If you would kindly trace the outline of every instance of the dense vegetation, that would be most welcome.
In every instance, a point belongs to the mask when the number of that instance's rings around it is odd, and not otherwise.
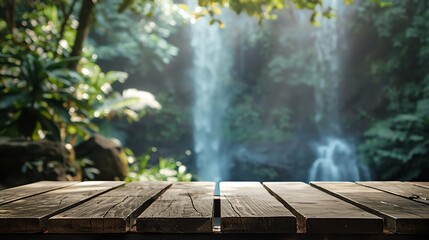
[[[258,179],[290,179],[289,172],[304,176],[315,157],[302,142],[309,142],[318,137],[314,120],[314,94],[318,85],[317,59],[310,33],[321,17],[333,17],[335,11],[320,0],[254,1],[198,0],[199,9],[169,0],[149,0],[80,1],[76,0],[46,1],[29,1],[9,0],[0,2],[0,34],[5,37],[0,39],[0,136],[38,140],[44,139],[75,146],[96,133],[117,138],[133,151],[126,150],[132,172],[128,179],[190,180],[191,176],[183,164],[193,167],[192,143],[191,93],[185,70],[190,68],[192,55],[186,34],[191,23],[205,16],[211,19],[209,27],[220,27],[229,30],[234,23],[228,20],[226,7],[236,13],[243,13],[255,17],[250,22],[251,29],[237,25],[235,33],[227,33],[240,47],[228,45],[232,52],[232,88],[234,92],[222,126],[222,136],[234,152],[239,145],[257,149],[256,153],[274,152],[262,161],[235,165],[236,174]],[[346,66],[342,76],[340,117],[346,133],[358,144],[361,161],[367,163],[375,179],[427,179],[429,147],[429,24],[429,3],[425,1],[359,1],[350,7],[341,25],[344,30],[342,39],[350,44],[340,48]],[[359,97],[359,90],[371,89],[366,101]],[[287,158],[282,167],[272,158]],[[300,20],[300,13],[305,11],[305,21]],[[159,152],[151,152],[155,145]],[[152,93],[134,89],[147,89]]]
[[[363,4],[359,10],[359,18],[373,23],[377,38],[372,54],[367,58],[368,64],[366,69],[368,78],[382,83],[386,103],[384,112],[373,119],[370,127],[365,134],[366,141],[361,146],[366,161],[378,172],[381,179],[399,179],[403,180],[418,179],[427,179],[427,173],[429,169],[429,163],[428,159],[429,149],[429,71],[428,65],[429,59],[429,25],[426,20],[429,16],[429,6],[427,1],[396,1],[391,6],[382,10],[372,10],[369,4]],[[373,11],[369,16],[367,10]]]

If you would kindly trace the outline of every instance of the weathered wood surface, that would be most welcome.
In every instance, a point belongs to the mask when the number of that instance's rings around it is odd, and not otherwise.
[[[407,182],[421,187],[428,188],[429,188],[429,182]]]
[[[171,185],[171,183],[165,182],[134,182],[112,190],[104,194],[100,195],[73,208],[50,218],[48,222],[48,231],[51,233],[110,233],[127,232],[135,223],[136,219],[165,189]]]
[[[30,184],[20,186],[3,190],[0,191],[0,205],[12,202],[20,199],[39,194],[68,186],[79,183],[78,182],[56,181],[41,181]]]
[[[203,233],[212,232],[213,218],[213,207],[215,184],[214,182],[180,182],[174,184],[168,189],[156,200],[138,217],[136,225],[138,232],[178,233]]]
[[[393,194],[426,204],[429,204],[429,188],[422,187],[412,184],[403,182],[395,181],[383,182],[370,181],[366,182],[355,182],[361,185],[369,187],[376,189]]]
[[[26,198],[6,204],[0,206],[0,233],[20,233],[18,232],[27,233],[42,232],[46,227],[48,218],[77,205],[91,198],[109,190],[124,184],[123,182],[105,181],[83,182],[63,188]]]
[[[258,182],[220,182],[221,208],[221,231],[226,232],[263,233],[281,233],[296,232],[296,219],[291,212],[287,209]]]
[[[303,183],[264,183],[265,187],[258,182],[225,182],[220,184],[222,229],[212,232],[213,224],[214,183],[200,182],[170,184],[165,182],[144,182],[132,183],[120,188],[123,182],[82,182],[56,189],[38,191],[34,191],[34,195],[28,196],[15,189],[17,199],[0,206],[0,239],[14,239],[18,236],[31,239],[36,236],[61,238],[65,236],[70,236],[106,239],[113,238],[134,239],[144,237],[159,237],[195,236],[199,239],[234,239],[238,236],[275,239],[349,239],[353,236],[360,236],[354,239],[386,239],[390,236],[404,236],[404,239],[417,239],[429,235],[429,205],[403,196],[418,191],[421,198],[427,197],[427,189],[420,186],[427,183],[415,183],[387,182],[375,185],[385,191],[371,187],[349,182],[313,182],[312,184],[324,192]],[[384,218],[384,224],[389,233],[396,232],[402,234],[389,234],[380,232],[380,218],[374,217],[369,212]],[[299,227],[296,234],[296,221]],[[412,188],[405,188],[407,183]],[[27,189],[23,186],[17,189]],[[350,206],[348,202],[358,207]],[[296,220],[290,210],[296,215]],[[76,236],[71,233],[81,233]]]
[[[91,233],[71,234],[51,234],[47,233],[29,234],[4,234],[0,235],[0,238],[6,240],[428,240],[428,236],[425,234],[313,234],[291,233],[247,233],[243,234],[231,233],[223,233],[219,234],[215,233],[187,233],[173,234],[145,233],[127,232],[129,233],[115,233],[95,234]]]
[[[427,205],[378,190],[360,185],[355,183],[347,182],[311,182],[312,185],[331,194],[362,208],[368,211],[384,218],[384,225],[387,230],[397,233],[429,233],[429,209]]]
[[[265,182],[264,185],[290,210],[294,213],[297,218],[298,228],[298,232],[315,233],[381,233],[383,230],[383,219],[372,214],[368,213],[357,207],[301,182]]]

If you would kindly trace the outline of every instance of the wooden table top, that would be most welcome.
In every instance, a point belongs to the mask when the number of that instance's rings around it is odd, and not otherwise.
[[[301,182],[223,182],[219,184],[220,196],[215,196],[215,182],[135,182],[127,184],[117,181],[55,182],[43,181],[0,191],[0,238],[7,235],[11,239],[47,239],[61,236],[65,239],[77,236],[82,239],[112,234],[118,239],[136,239],[145,236],[166,239],[181,236],[190,239],[212,238],[226,239],[249,238],[296,239],[429,239],[429,182],[312,182],[308,184]]]

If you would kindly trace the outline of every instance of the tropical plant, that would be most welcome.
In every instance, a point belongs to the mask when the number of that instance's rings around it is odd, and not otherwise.
[[[0,126],[0,134],[12,137],[27,137],[33,139],[48,139],[61,142],[68,140],[74,143],[73,139],[77,136],[85,138],[98,129],[93,121],[101,118],[111,118],[115,116],[125,116],[130,120],[136,120],[142,116],[144,107],[149,106],[155,108],[161,108],[151,94],[135,90],[125,90],[123,94],[113,91],[111,84],[117,81],[123,81],[127,75],[120,72],[114,72],[102,73],[99,67],[86,59],[83,60],[82,75],[68,68],[68,64],[76,58],[52,59],[45,55],[40,56],[31,52],[22,56],[16,56],[9,54],[1,54],[0,61],[2,68],[0,90],[2,94],[0,98],[0,115],[3,120]]]
[[[90,21],[91,10],[86,12],[93,1],[15,1],[0,1],[2,10],[0,14],[0,34],[5,37],[0,39],[0,54],[0,135],[15,138],[25,137],[31,140],[47,139],[64,144],[69,147],[99,131],[99,125],[115,117],[124,117],[131,121],[136,121],[145,114],[145,107],[160,108],[159,104],[151,93],[133,89],[127,89],[121,92],[113,90],[112,85],[123,82],[127,77],[127,73],[114,71],[104,72],[95,62],[97,57],[92,46],[83,47]],[[34,159],[27,162],[21,170],[42,175],[57,169],[58,166],[51,163],[51,159]],[[81,172],[86,179],[90,179],[97,173],[96,169],[90,166],[90,162],[84,159],[78,159],[79,166],[66,166],[68,171]],[[75,9],[80,6],[81,10],[77,15]],[[72,152],[69,157],[74,160]],[[58,161],[57,163],[67,165]]]
[[[77,37],[81,34],[72,23],[76,20],[72,13],[76,3],[48,1],[38,4],[31,2],[26,3],[21,6],[16,6],[16,1],[9,1],[4,3],[6,14],[0,16],[0,32],[7,37],[0,40],[2,46],[0,58],[0,116],[2,120],[0,124],[0,134],[12,137],[27,137],[35,140],[47,138],[54,141],[75,143],[79,138],[84,139],[99,129],[95,123],[100,123],[100,119],[110,119],[116,116],[125,117],[130,121],[135,121],[144,115],[146,106],[159,109],[160,105],[149,92],[134,90],[125,90],[122,94],[113,90],[112,85],[119,82],[124,82],[128,75],[124,72],[112,71],[104,73],[95,62],[97,58],[90,46],[75,53],[76,41],[82,41]]]
[[[187,167],[179,161],[172,157],[158,157],[155,159],[153,159],[154,154],[152,153],[156,152],[156,148],[150,148],[146,153],[141,156],[137,157],[133,157],[133,154],[128,150],[129,159],[130,165],[130,172],[126,180],[126,181],[130,182],[135,181],[168,181],[172,182],[183,181],[191,181],[192,175],[187,172]]]
[[[417,109],[417,112],[413,114],[399,114],[384,121],[378,122],[365,133],[366,141],[362,144],[361,149],[364,153],[370,168],[376,171],[380,179],[387,180],[411,180],[418,179],[426,174],[429,170],[429,115],[428,113],[429,99],[424,99],[419,102],[420,106],[425,105],[425,113],[421,112],[421,109]]]
[[[29,53],[22,56],[16,56],[9,54],[4,54],[0,55],[0,62],[2,71],[0,91],[2,94],[0,98],[0,115],[3,120],[0,124],[0,131],[2,135],[17,137],[23,136],[34,139],[41,139],[45,138],[56,141],[61,141],[65,138],[63,130],[70,128],[74,128],[77,132],[87,132],[96,127],[88,123],[90,107],[86,101],[83,101],[72,94],[72,89],[84,79],[77,73],[66,66],[76,58],[52,59],[46,56],[39,56],[33,53]]]

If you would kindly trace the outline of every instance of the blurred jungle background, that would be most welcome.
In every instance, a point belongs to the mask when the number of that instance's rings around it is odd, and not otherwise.
[[[429,8],[428,0],[276,0],[254,1],[219,0],[64,0],[52,1],[0,0],[0,186],[8,187],[38,180],[165,180],[172,181],[217,180],[300,181],[325,180],[429,180]]]

